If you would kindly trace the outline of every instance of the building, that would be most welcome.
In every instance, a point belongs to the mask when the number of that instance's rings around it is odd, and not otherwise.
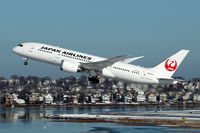
[[[157,95],[154,93],[149,93],[151,94],[147,95],[147,98],[148,102],[157,102]]]
[[[28,103],[31,104],[35,104],[37,102],[37,98],[36,95],[30,95],[28,98]]]
[[[133,96],[131,92],[126,92],[124,95],[124,102],[127,103],[132,103],[133,101]]]
[[[137,93],[139,94],[137,95],[136,96],[136,101],[138,102],[142,102],[146,101],[146,96],[144,92],[142,91],[141,91]]]
[[[9,94],[11,93],[6,93],[5,98],[5,105],[8,105],[9,106],[14,104],[14,99],[13,95]]]
[[[181,98],[183,98],[183,102],[184,101],[192,100],[192,92],[188,92]]]
[[[115,102],[124,102],[124,100],[123,95],[119,92],[117,92],[112,95],[112,100]]]
[[[51,94],[47,94],[44,98],[45,99],[45,103],[48,104],[52,104],[53,102],[53,96],[52,98]]]
[[[193,101],[199,102],[200,100],[200,94],[194,94],[193,97]]]
[[[102,103],[106,103],[107,104],[111,103],[110,99],[111,95],[109,94],[103,94],[102,97]]]
[[[40,104],[44,103],[44,96],[39,96],[38,99],[37,103],[38,102]]]
[[[167,99],[167,94],[163,93],[162,92],[159,96],[160,102],[165,102],[169,99]]]

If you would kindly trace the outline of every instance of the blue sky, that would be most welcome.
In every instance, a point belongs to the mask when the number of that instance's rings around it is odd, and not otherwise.
[[[21,42],[37,42],[46,43],[66,48],[89,53],[108,58],[119,55],[130,54],[133,56],[145,56],[144,58],[133,63],[146,67],[153,67],[167,57],[182,49],[189,49],[190,53],[175,74],[177,76],[182,76],[186,78],[200,77],[200,63],[199,59],[200,39],[200,1],[198,0],[140,0],[85,0],[75,0],[71,1],[63,0],[36,0],[32,1],[24,0],[10,1],[12,0],[0,1],[0,58],[1,62],[0,69],[0,76],[9,77],[14,74],[26,76],[29,75],[42,76],[59,77],[64,76],[69,74],[60,71],[58,67],[34,61],[30,61],[29,66],[23,66],[23,62],[20,57],[16,56],[11,50],[14,46]]]

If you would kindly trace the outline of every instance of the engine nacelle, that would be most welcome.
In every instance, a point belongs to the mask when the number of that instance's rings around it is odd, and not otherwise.
[[[60,69],[62,71],[74,73],[78,73],[76,72],[80,71],[79,64],[77,63],[75,63],[67,61],[62,60],[61,62]]]

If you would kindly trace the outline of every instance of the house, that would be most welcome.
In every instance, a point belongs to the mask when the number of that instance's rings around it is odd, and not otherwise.
[[[106,103],[107,104],[111,103],[110,99],[111,95],[109,94],[103,94],[102,97],[102,103]]]
[[[14,103],[14,99],[13,95],[9,94],[11,93],[6,93],[5,98],[5,105],[13,105]]]
[[[63,103],[67,103],[71,102],[71,96],[69,95],[64,95],[63,98]]]
[[[19,79],[10,79],[9,82],[9,86],[18,85],[19,85],[20,81],[19,83]]]
[[[33,104],[37,102],[37,98],[36,95],[30,95],[28,98],[29,103],[28,101],[29,104]]]
[[[85,100],[84,98],[85,103],[91,103],[91,96],[87,95],[89,96],[85,96]]]
[[[47,94],[44,98],[45,103],[48,104],[52,104],[53,102],[53,96],[52,98],[51,94]]]
[[[147,98],[148,102],[157,102],[157,95],[154,93],[149,93],[151,94],[147,95]]]
[[[44,103],[44,96],[39,96],[38,99],[37,103],[38,102],[40,104]]]
[[[183,102],[184,101],[192,100],[192,92],[188,92],[181,98],[183,98]]]
[[[78,104],[78,97],[74,97],[73,102],[74,104]]]
[[[14,93],[12,95],[14,100],[18,99],[17,96],[18,98],[18,94]]]
[[[200,100],[200,94],[194,94],[193,96],[193,100],[199,102]]]
[[[195,89],[196,87],[196,89],[200,89],[200,82],[197,82],[196,85]]]
[[[159,96],[160,102],[165,102],[169,99],[167,99],[167,94],[163,93],[162,92]]]
[[[112,99],[114,102],[124,102],[123,95],[119,92],[117,92],[113,94]]]
[[[127,103],[132,103],[133,101],[133,96],[131,92],[126,92],[124,95],[124,102]]]
[[[183,101],[182,96],[183,95],[177,94],[176,93],[174,100],[175,101]]]
[[[146,96],[144,92],[143,91],[139,91],[137,95],[136,96],[136,101],[138,102],[142,102],[146,101]]]
[[[98,95],[94,95],[92,96],[91,97],[91,103],[101,103],[102,100],[101,99]]]

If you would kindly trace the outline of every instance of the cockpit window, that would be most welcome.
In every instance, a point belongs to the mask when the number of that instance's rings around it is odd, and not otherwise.
[[[23,47],[23,45],[22,44],[18,44],[18,46]]]

